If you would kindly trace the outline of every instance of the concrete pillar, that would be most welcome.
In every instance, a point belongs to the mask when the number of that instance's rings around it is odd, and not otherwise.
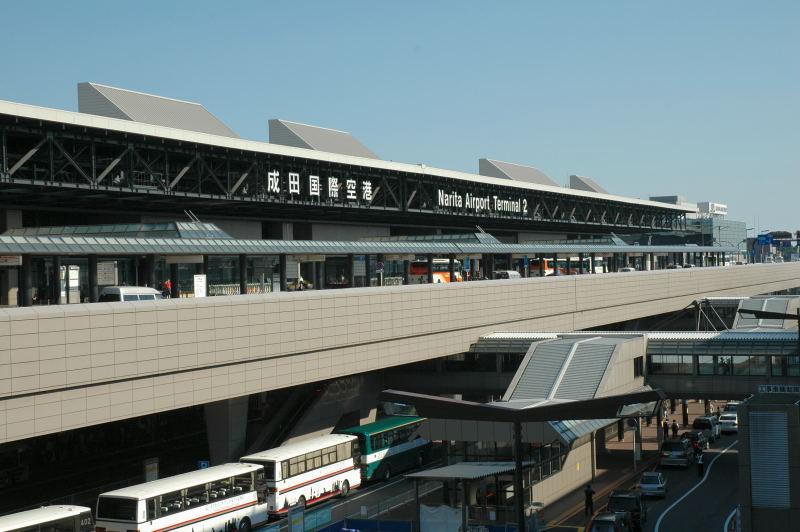
[[[409,260],[404,260],[403,263],[403,284],[405,285],[409,285],[410,283],[410,267],[411,261]]]
[[[175,299],[180,297],[180,290],[178,284],[179,264],[175,263],[169,265],[170,272],[169,277],[171,283],[170,294],[171,298]]]
[[[559,271],[558,262],[558,254],[554,254],[553,259],[554,263],[553,267],[554,275],[558,276],[559,275],[560,275]]]
[[[349,287],[355,287],[355,254],[347,254],[349,267],[348,271]]]
[[[571,257],[572,256],[568,255],[566,261],[566,271],[567,275],[571,275],[573,271]]]
[[[651,261],[652,259],[652,253],[650,254],[643,254],[642,259],[643,265],[643,269],[646,271],[650,271],[652,267]]]
[[[239,276],[238,274],[239,284],[239,294],[247,294],[247,256],[243,254],[238,255]],[[176,284],[175,280],[173,280],[173,286],[177,285]]]
[[[474,280],[475,280],[476,276],[478,259],[476,258],[470,258],[470,278]]]
[[[385,272],[386,268],[383,254],[376,254],[376,274],[378,286],[382,286],[383,284],[382,280],[385,278]],[[382,274],[377,271],[380,267]]]
[[[95,303],[99,301],[98,278],[97,266],[98,260],[98,256],[93,254],[88,256],[88,275],[89,297],[90,302]]]
[[[52,256],[52,266],[53,266],[51,278],[51,282],[53,289],[53,293],[52,298],[53,304],[57,305],[62,303],[61,298],[61,281],[60,274],[61,262],[59,256]]]
[[[685,399],[684,399],[681,401],[682,405],[682,424],[685,428],[689,425],[688,406],[687,400]]]
[[[589,260],[589,267],[591,275],[596,273],[596,254],[594,253],[590,253]]]
[[[428,254],[426,258],[427,258],[427,283],[432,285],[433,281],[433,256],[432,254]]]
[[[284,292],[288,290],[287,273],[287,254],[279,254],[279,281],[280,291]]]
[[[538,262],[539,277],[544,277],[545,275],[545,259],[544,255],[539,254],[538,256],[537,254]]]
[[[584,260],[584,255],[583,253],[579,253],[578,258],[579,256],[579,274],[581,274],[581,275],[585,273]]]
[[[370,287],[371,285],[372,270],[370,256],[369,254],[364,255],[365,271],[365,281],[364,283],[365,287]]]
[[[145,280],[146,286],[153,288],[157,287],[156,277],[155,262],[155,255],[150,254],[145,256]]]
[[[627,253],[624,253],[623,256],[623,263],[622,267],[628,267],[629,265],[629,257]]]
[[[200,273],[206,275],[208,275],[209,271],[209,256],[207,255],[203,255],[203,260]]]
[[[448,256],[449,278],[450,282],[456,282],[455,269],[455,255],[451,254]]]
[[[245,443],[247,423],[248,403],[248,396],[244,396],[205,404],[204,411],[210,455],[212,466],[230,462],[236,462],[245,452]]]
[[[22,264],[21,268],[22,280],[22,291],[21,306],[28,307],[33,305],[33,284],[32,261],[32,256],[27,254],[22,256]]]

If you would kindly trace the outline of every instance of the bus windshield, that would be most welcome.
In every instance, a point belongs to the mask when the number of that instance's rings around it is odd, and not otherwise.
[[[98,498],[97,519],[102,519],[137,522],[137,500],[131,499],[108,497],[102,497]]]

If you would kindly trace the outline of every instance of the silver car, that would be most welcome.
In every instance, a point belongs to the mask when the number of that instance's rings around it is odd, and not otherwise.
[[[721,415],[719,421],[721,428],[721,433],[734,433],[738,432],[738,414],[729,412]]]
[[[666,478],[661,472],[644,472],[639,482],[638,487],[643,496],[660,497],[665,497],[668,491]]]

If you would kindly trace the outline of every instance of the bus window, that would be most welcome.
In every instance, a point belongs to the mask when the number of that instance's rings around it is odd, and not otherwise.
[[[212,500],[218,500],[227,498],[233,495],[232,485],[230,477],[209,483],[209,498]]]
[[[172,514],[181,511],[183,507],[183,499],[181,491],[166,494],[161,496],[161,516]]]
[[[130,499],[106,497],[101,497],[98,501],[97,514],[99,519],[104,519],[124,521],[137,522],[137,505],[138,501],[134,499]]]
[[[186,495],[184,499],[186,508],[192,508],[207,503],[208,501],[207,493],[205,488],[205,484],[191,487],[186,490]]]
[[[233,478],[233,490],[234,494],[238,494],[247,491],[251,491],[254,489],[253,484],[253,473],[245,473],[247,474],[238,475]]]
[[[160,517],[159,497],[154,497],[146,500],[147,520],[154,520]]]

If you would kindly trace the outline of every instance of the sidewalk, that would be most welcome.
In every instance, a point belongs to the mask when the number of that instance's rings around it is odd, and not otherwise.
[[[595,492],[594,501],[595,512],[604,506],[608,495],[615,489],[623,489],[632,485],[643,471],[657,466],[660,442],[655,417],[649,427],[643,418],[641,427],[642,439],[642,460],[634,471],[632,455],[633,441],[633,431],[626,432],[624,440],[606,442],[606,452],[598,454],[595,478],[591,483]],[[539,514],[541,521],[553,527],[568,522],[572,524],[581,523],[585,525],[589,518],[583,519],[584,505],[583,485],[542,509]],[[676,403],[676,409],[674,414],[668,411],[667,419],[671,422],[674,418],[680,426],[680,433],[691,430],[691,424],[694,418],[704,414],[704,406],[702,402],[696,403],[688,402],[689,425],[685,427],[681,425],[682,419],[680,403]]]

